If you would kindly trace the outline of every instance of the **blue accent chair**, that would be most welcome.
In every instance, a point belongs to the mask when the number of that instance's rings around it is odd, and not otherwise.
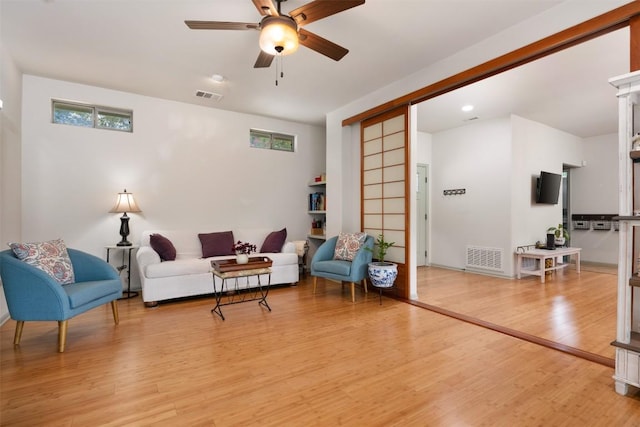
[[[373,250],[374,240],[373,236],[367,236],[364,243],[352,261],[338,260],[333,260],[338,235],[327,240],[318,248],[313,257],[311,263],[311,274],[313,277],[313,294],[316,290],[317,278],[321,277],[336,280],[341,282],[344,287],[344,282],[349,282],[351,289],[351,296],[352,302],[355,302],[355,283],[363,281],[364,290],[367,294],[367,285],[366,280],[368,272],[368,265],[372,260],[372,252],[365,249],[367,247]]]
[[[97,257],[78,250],[67,249],[73,266],[76,283],[61,285],[45,272],[18,259],[11,250],[0,251],[0,274],[9,311],[11,318],[17,321],[13,345],[19,345],[25,321],[58,321],[58,352],[64,352],[66,340],[67,324],[68,319],[103,304],[110,303],[115,323],[119,324],[117,300],[122,294],[122,285],[117,271],[105,261]]]

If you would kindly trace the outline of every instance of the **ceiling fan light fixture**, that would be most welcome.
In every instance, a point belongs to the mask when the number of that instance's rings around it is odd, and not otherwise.
[[[294,53],[298,48],[299,44],[297,28],[297,25],[292,18],[285,16],[266,16],[261,23],[261,29],[259,43],[261,50],[270,55],[286,55]]]

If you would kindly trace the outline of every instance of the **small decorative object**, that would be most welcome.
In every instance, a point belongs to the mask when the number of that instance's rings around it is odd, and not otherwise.
[[[376,260],[381,263],[385,263],[384,259],[389,248],[393,246],[396,242],[388,242],[384,240],[383,234],[379,234],[376,241],[373,249],[367,247],[364,249],[373,253]]]
[[[244,264],[248,263],[248,258],[251,253],[255,252],[257,248],[256,245],[249,243],[239,241],[234,244],[232,249],[236,254],[236,260],[237,264]]]
[[[380,289],[380,304],[381,302],[381,298],[382,288],[388,288],[392,287],[398,274],[397,265],[396,263],[384,261],[388,249],[396,243],[384,241],[384,236],[380,233],[375,243],[374,249],[364,248],[372,252],[377,260],[368,264],[368,272],[372,285]]]
[[[546,238],[546,244],[545,249],[551,250],[555,250],[555,245],[556,247],[555,241],[555,237],[554,233],[547,233]]]
[[[564,228],[562,224],[559,223],[557,227],[551,227],[547,229],[547,233],[553,233],[555,237],[555,245],[559,246],[563,246],[570,237],[568,231]]]
[[[638,133],[632,137],[632,150],[640,150],[640,133]]]
[[[323,235],[324,233],[323,222],[319,219],[314,219],[313,221],[312,219],[311,230],[311,234],[314,235]]]

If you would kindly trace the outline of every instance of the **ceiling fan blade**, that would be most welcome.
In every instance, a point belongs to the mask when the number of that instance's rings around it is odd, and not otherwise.
[[[351,8],[364,4],[366,0],[316,0],[291,11],[289,14],[296,22],[300,26],[305,25]]]
[[[254,65],[254,68],[269,68],[274,58],[274,56],[267,53],[261,50],[259,55]]]
[[[215,21],[200,21],[188,20],[184,22],[190,29],[207,30],[241,30],[258,29],[260,24],[256,23],[227,22]]]
[[[345,48],[338,45],[304,29],[300,28],[299,31],[299,41],[302,45],[337,61],[343,58],[349,51]]]
[[[264,15],[273,16],[279,16],[278,11],[272,0],[253,0],[253,2],[256,7],[261,15],[266,16]]]

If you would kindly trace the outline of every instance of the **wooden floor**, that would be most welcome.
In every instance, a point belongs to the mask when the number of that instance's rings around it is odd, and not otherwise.
[[[439,268],[421,267],[418,274],[418,300],[430,304],[539,337],[612,359],[612,365],[616,350],[609,344],[615,339],[617,291],[617,273],[614,269],[584,264],[579,275],[572,267],[554,272],[542,285],[538,276],[525,276],[521,279],[505,279]]]
[[[348,288],[320,279],[316,296],[311,293],[310,280],[295,287],[275,288],[269,296],[270,313],[253,302],[223,308],[226,322],[211,313],[212,298],[164,304],[147,310],[139,298],[120,302],[120,324],[114,327],[108,305],[70,320],[66,353],[56,353],[56,323],[26,323],[20,347],[12,345],[14,321],[7,321],[0,329],[1,370],[0,424],[8,426],[250,426],[428,426],[637,426],[640,422],[640,395],[623,397],[613,392],[613,369],[385,297],[379,306],[378,295],[372,292],[365,298],[359,291],[356,304],[351,304]],[[583,272],[581,286],[589,279]],[[489,295],[484,302],[497,300]]]

